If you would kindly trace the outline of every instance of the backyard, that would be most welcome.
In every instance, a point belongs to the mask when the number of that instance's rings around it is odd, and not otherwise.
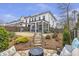
[[[79,56],[79,26],[79,13],[76,8],[75,10],[74,7],[72,11],[71,5],[73,8],[73,4],[75,8],[75,4],[65,3],[58,3],[60,4],[56,3],[55,6],[55,7],[53,3],[47,4],[49,3],[45,4],[38,4],[40,3],[34,4],[36,3],[32,4],[31,3],[29,4],[20,4],[22,3],[18,4],[5,4],[1,5],[2,10],[5,11],[0,15],[2,15],[0,24],[0,56],[75,56],[73,55]],[[11,12],[12,12],[15,17],[8,15],[3,16],[4,12],[10,13],[9,10],[11,10],[11,9],[9,9],[4,6],[11,6],[9,7],[13,9],[12,10]],[[41,8],[44,8],[44,6],[45,8],[45,10],[40,11]],[[31,9],[31,5],[32,7],[34,6],[35,8]],[[23,8],[25,9],[20,10],[19,8]],[[14,5],[17,7],[15,9]],[[7,18],[10,18],[11,17],[12,19],[13,20]],[[26,9],[26,7],[29,8],[29,9]],[[15,10],[16,9],[17,12],[15,12]],[[2,8],[2,6],[3,6],[5,7]],[[53,14],[53,10],[54,9],[54,12]],[[24,12],[24,13],[22,12],[23,10]],[[18,6],[20,5],[20,7]],[[46,6],[47,6],[46,8],[45,6]],[[53,7],[52,9],[52,5]],[[54,8],[56,8],[55,10]],[[34,11],[32,10],[34,9]],[[11,22],[9,21],[11,20]],[[30,10],[30,13],[29,11]],[[49,11],[46,11],[47,10]],[[15,13],[15,16],[14,14]]]
[[[10,32],[5,29],[6,28],[1,27],[0,30],[1,35],[4,39],[5,38],[8,40],[6,41],[2,41],[1,45],[2,43],[0,51],[2,52],[2,55],[5,55],[3,54],[4,52],[6,56],[7,54],[5,53],[12,53],[14,49],[15,50],[16,48],[16,52],[23,56],[28,56],[29,54],[28,53],[31,48],[38,47],[42,47],[44,51],[44,55],[46,56],[50,55],[48,56],[52,55],[57,52],[57,48],[62,48],[63,47],[62,43],[63,43],[62,39],[63,39],[62,33],[49,33],[41,34],[40,36],[40,33],[28,32]],[[16,56],[19,54],[15,54]],[[0,39],[3,40],[2,38]],[[39,43],[40,42],[42,43]],[[40,44],[42,45],[39,45]],[[8,51],[10,52],[7,52]]]
[[[75,42],[78,42],[78,38],[74,38],[74,40],[71,40],[71,35],[69,31],[68,30],[67,26],[64,26],[64,28],[63,32],[59,32],[49,33],[33,32],[15,32],[7,31],[4,27],[0,27],[0,40],[1,38],[0,43],[0,49],[1,47],[0,51],[0,55],[3,56],[8,56],[6,55],[11,56],[30,56],[31,54],[30,55],[31,49],[34,49],[35,52],[34,53],[36,52],[37,55],[37,52],[39,55],[40,51],[39,53],[37,51],[37,50],[42,51],[41,57],[42,56],[44,55],[45,56],[52,56],[65,55],[63,54],[67,53],[67,49],[66,51],[67,48],[70,56],[71,54],[70,53],[71,51],[74,52],[73,54],[72,55],[73,55],[75,54],[74,53],[79,54],[74,51],[78,51],[77,50],[73,51],[72,51],[72,50],[72,46],[73,48],[78,47],[78,43]],[[38,49],[43,49],[43,51],[41,50]]]
[[[34,43],[33,42],[33,37],[34,33],[26,32],[16,32],[16,36],[21,36],[28,37],[29,38],[29,42],[17,44],[13,44],[15,43],[15,40],[16,38],[10,42],[10,45],[15,45],[17,51],[18,50],[25,50],[31,48],[32,48]],[[51,34],[52,37],[52,34],[50,33],[47,34],[43,34],[44,38],[42,43],[42,47],[48,49],[52,49],[61,48],[62,46],[62,34],[60,32],[59,35],[60,40],[56,41],[56,39],[52,38],[53,39],[48,38],[50,39],[45,39],[45,37],[46,35],[50,35]]]

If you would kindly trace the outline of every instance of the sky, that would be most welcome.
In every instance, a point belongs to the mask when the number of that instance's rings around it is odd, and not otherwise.
[[[57,3],[0,3],[0,23],[10,22],[16,20],[17,20],[22,16],[30,16],[34,14],[41,13],[39,12],[51,11],[53,15],[56,15],[54,16],[59,17],[60,13],[58,7],[57,9],[58,5]],[[79,4],[75,3],[77,4],[71,4],[73,8],[71,9],[75,9],[79,10]]]

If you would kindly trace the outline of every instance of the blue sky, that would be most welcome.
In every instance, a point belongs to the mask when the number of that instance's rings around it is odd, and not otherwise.
[[[20,17],[21,16],[28,16],[42,12],[49,11],[51,11],[54,15],[59,16],[59,10],[57,8],[57,4],[55,3],[46,3],[48,4],[44,3],[15,3],[17,4],[13,3],[3,3],[1,4],[0,2],[0,23],[5,22],[10,22],[14,20],[18,20]],[[79,4],[71,4],[73,7],[73,9],[78,9],[79,8]]]

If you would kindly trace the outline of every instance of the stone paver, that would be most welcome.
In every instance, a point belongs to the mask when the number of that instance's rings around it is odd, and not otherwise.
[[[12,56],[19,56],[21,55],[17,52]]]
[[[57,55],[55,50],[45,49],[44,50],[44,56],[57,56]],[[25,50],[27,51],[18,51],[18,53],[22,56],[30,56],[28,54],[29,50]]]
[[[51,56],[55,53],[57,52],[55,50],[45,49],[44,50],[44,56]]]
[[[34,33],[33,39],[34,37],[33,41],[34,39],[34,46],[41,46],[42,44],[42,36],[41,35],[43,34],[39,33]]]
[[[22,56],[28,56],[28,54],[29,50],[25,50],[27,51],[18,51],[18,53]]]

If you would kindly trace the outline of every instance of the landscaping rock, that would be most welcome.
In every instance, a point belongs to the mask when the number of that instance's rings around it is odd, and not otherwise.
[[[29,50],[24,50],[26,51],[18,51],[18,53],[22,56],[29,56],[29,53],[28,55]]]
[[[0,53],[0,56],[10,56],[15,54],[16,52],[16,50],[14,46],[12,47],[7,50]]]
[[[75,48],[72,52],[72,56],[79,56],[79,48]]]
[[[17,52],[12,56],[19,56],[21,55]]]
[[[44,49],[44,56],[53,56],[54,53],[57,53],[56,50],[46,49]]]
[[[65,45],[65,46],[62,50],[60,54],[60,56],[71,56],[72,54],[72,47],[69,45]]]
[[[59,55],[55,53],[51,56],[59,56]]]
[[[74,38],[73,42],[72,43],[72,49],[79,48],[79,42],[78,38]]]
[[[12,48],[7,49],[7,50],[0,53],[0,56],[10,56],[17,55],[16,52],[16,50],[14,46],[10,47]],[[19,54],[18,53],[18,55],[19,55]]]

